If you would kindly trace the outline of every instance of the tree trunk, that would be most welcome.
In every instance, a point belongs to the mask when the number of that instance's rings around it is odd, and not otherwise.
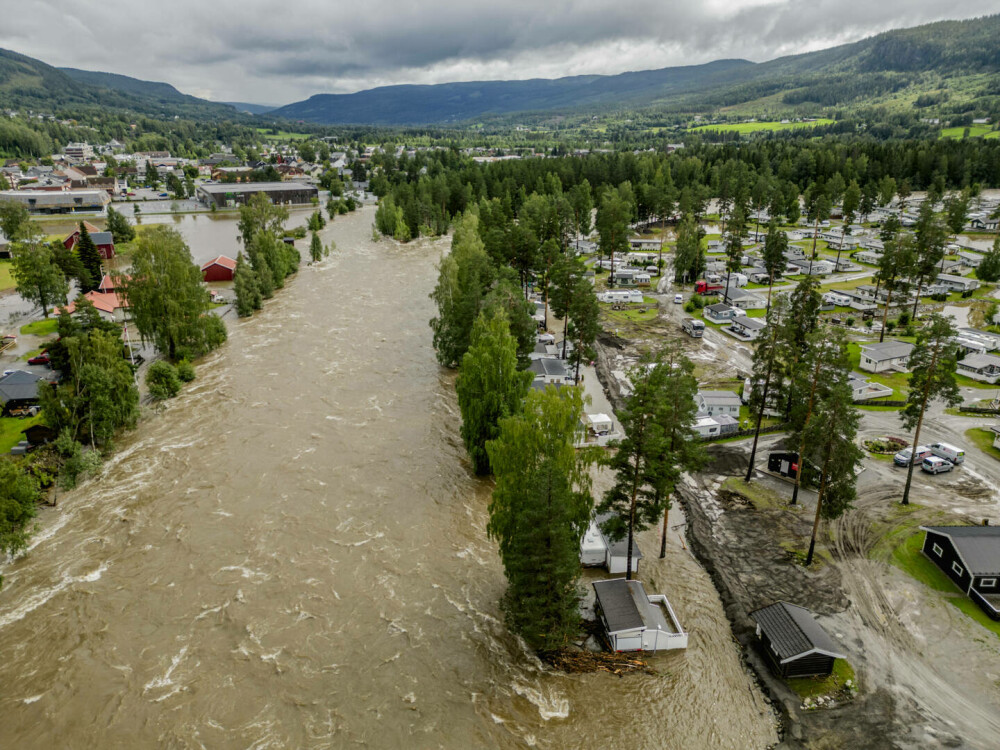
[[[836,258],[835,272],[839,272],[839,262],[841,255],[843,244],[844,237],[842,232]]]
[[[668,527],[668,523],[669,507],[665,507],[664,511],[661,544],[659,556],[660,559],[665,558],[666,550]]]
[[[817,358],[817,363],[813,375],[806,417],[802,426],[803,436],[799,446],[798,463],[792,499],[790,504],[794,505],[797,504],[797,499],[801,483],[801,479],[804,467],[805,435],[806,430],[811,419],[813,409],[815,394],[818,383],[820,361]]]
[[[811,564],[813,559],[818,529],[821,517],[821,512],[823,497],[826,485],[826,471],[825,467],[821,477],[821,482],[817,499],[817,504],[810,543],[805,564],[807,568]]]
[[[729,287],[730,283],[731,271],[727,269],[726,285],[726,289],[724,293],[724,303],[728,303],[728,295]]]
[[[879,343],[883,343],[885,333],[888,314],[891,301],[892,292],[891,288],[887,285],[887,297],[880,336]]]
[[[766,408],[772,369],[773,357],[769,363],[768,370],[765,379],[761,405],[757,415],[754,437],[745,482],[750,483],[754,470],[755,459],[764,412]],[[751,388],[754,386],[751,381]]]
[[[919,275],[916,290],[916,294],[911,318],[913,321],[917,321],[917,310],[919,302],[921,289],[922,287],[923,275]]]
[[[914,439],[911,448],[911,455],[908,464],[907,479],[905,484],[903,496],[901,504],[908,505],[913,472],[920,433],[928,399],[931,377],[935,371],[938,358],[938,351],[936,348],[929,369],[922,396],[921,409],[914,435]]]
[[[769,312],[773,285],[773,273],[769,273],[769,282],[767,298],[767,303],[766,312]]]
[[[568,308],[564,318],[564,337],[562,349],[562,354],[561,359],[565,360],[566,358],[567,338],[568,334],[568,325],[569,315]]]

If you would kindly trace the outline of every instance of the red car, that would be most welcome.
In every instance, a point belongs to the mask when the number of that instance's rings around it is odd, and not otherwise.
[[[38,355],[27,360],[28,365],[50,365],[50,358],[47,351],[41,353]]]

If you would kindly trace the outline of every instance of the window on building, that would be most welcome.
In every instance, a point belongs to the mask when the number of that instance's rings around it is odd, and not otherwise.
[[[980,583],[980,587],[985,588],[995,588],[997,583],[997,578],[983,578]]]
[[[936,556],[941,557],[943,553],[943,550],[941,546],[935,543],[932,546],[932,551]]]
[[[952,562],[952,569],[957,575],[961,576],[965,573],[963,567],[956,562]]]

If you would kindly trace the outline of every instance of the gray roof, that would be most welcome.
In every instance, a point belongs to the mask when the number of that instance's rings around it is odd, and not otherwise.
[[[562,377],[567,376],[567,370],[563,360],[549,357],[545,357],[533,360],[528,370],[540,375]]]
[[[740,316],[733,319],[733,326],[738,324],[746,328],[758,330],[763,329],[766,325],[766,320],[759,318],[752,318],[745,316]]]
[[[38,384],[40,377],[30,372],[18,370],[0,378],[0,404],[5,404],[11,401],[33,400],[38,398]]]
[[[716,303],[705,308],[706,311],[711,311],[714,313],[723,313],[729,311],[733,309],[731,305],[726,304],[719,302],[721,303]]]
[[[640,581],[628,581],[622,578],[594,582],[593,585],[597,600],[606,620],[609,633],[614,633],[641,628],[645,624],[635,600],[634,593],[641,593],[646,600],[644,589]]]
[[[989,576],[1000,575],[1000,526],[922,526],[921,529],[949,537],[972,576]]]
[[[912,352],[914,348],[914,344],[906,342],[896,341],[877,343],[862,345],[861,349],[866,356],[875,361],[885,361],[909,356]]]
[[[812,653],[818,653],[837,658],[846,658],[838,649],[836,645],[815,619],[810,610],[785,602],[778,602],[750,613],[770,642],[771,646],[782,664]]]
[[[241,193],[252,192],[279,192],[293,190],[304,190],[318,192],[317,187],[299,182],[257,182],[255,183],[236,183],[206,184],[199,186],[199,189],[211,194]]]
[[[627,557],[628,553],[628,541],[626,536],[619,540],[612,540],[604,531],[600,526],[605,522],[613,515],[610,513],[597,514],[595,518],[599,530],[612,557]],[[643,555],[638,545],[637,540],[633,537],[632,554],[633,560],[638,560],[642,559]]]
[[[706,402],[722,404],[741,404],[742,402],[740,398],[735,392],[729,391],[699,391],[698,394]]]
[[[90,237],[95,245],[104,245],[113,244],[113,237],[111,232],[103,231],[105,232],[98,232],[90,233]]]
[[[961,366],[972,369],[980,369],[991,366],[1000,367],[1000,356],[985,354],[973,353],[963,358],[959,363]]]

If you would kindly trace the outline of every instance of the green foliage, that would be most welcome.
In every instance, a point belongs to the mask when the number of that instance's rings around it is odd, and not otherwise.
[[[32,228],[30,213],[25,205],[19,201],[0,199],[0,232],[11,241],[25,239],[36,233]]]
[[[579,544],[587,528],[592,504],[588,467],[590,455],[576,452],[574,443],[583,409],[582,397],[576,388],[561,393],[552,387],[543,392],[531,392],[527,396],[522,413],[501,419],[497,437],[485,444],[497,480],[490,504],[488,532],[497,542],[508,583],[505,601],[506,622],[532,647],[544,651],[561,648],[576,637],[579,626]]]
[[[994,283],[1000,280],[1000,237],[998,237],[990,251],[986,253],[978,268],[976,270],[976,277],[981,280],[992,283]]]
[[[250,317],[255,310],[262,309],[262,294],[258,283],[258,279],[253,269],[247,262],[242,252],[238,255],[234,278],[235,305],[238,317]],[[270,272],[268,268],[268,278],[270,278]]]
[[[180,392],[181,382],[176,368],[168,362],[159,359],[148,368],[145,381],[150,394],[155,400],[165,400],[174,397]]]
[[[86,272],[86,278],[81,278],[80,292],[88,292],[97,288],[102,280],[103,274],[102,258],[83,222],[79,224],[80,235],[75,249],[79,260]]]
[[[40,497],[40,491],[36,480],[9,457],[0,457],[0,552],[12,555],[24,549],[27,545],[30,533],[29,524],[36,514],[36,504]]]
[[[674,264],[676,281],[694,281],[702,276],[705,266],[705,254],[701,243],[705,233],[695,218],[693,214],[689,213],[683,217],[677,231],[677,239]]]
[[[634,207],[624,193],[619,189],[610,188],[604,193],[597,212],[596,223],[599,238],[598,243],[601,254],[611,258],[614,253],[627,252],[629,248],[628,235]]]
[[[489,318],[481,314],[475,322],[468,351],[463,355],[461,368],[456,384],[456,388],[462,419],[461,433],[476,474],[488,474],[490,469],[486,443],[498,436],[500,420],[519,412],[532,380],[531,373],[518,370],[516,342],[510,333],[506,318],[502,313]]]
[[[538,327],[532,316],[534,312],[534,305],[525,299],[510,269],[502,269],[502,275],[483,299],[482,310],[486,317],[491,318],[502,314],[508,322],[510,331],[516,342],[519,368],[526,369],[530,363],[530,356],[536,344]]]
[[[326,221],[321,212],[317,208],[310,216],[307,222],[307,229],[314,233],[319,231],[326,226]]]
[[[75,488],[81,479],[85,479],[96,475],[102,465],[102,459],[100,453],[95,449],[85,450],[81,443],[74,438],[72,431],[68,428],[64,428],[60,433],[54,444],[56,450],[62,459],[58,477],[58,482],[61,489],[68,490]]]
[[[329,252],[323,245],[317,233],[314,231],[312,234],[310,244],[310,257],[313,262],[318,262]]]
[[[131,242],[135,239],[135,232],[134,228],[125,216],[113,208],[109,206],[107,210],[107,231],[111,232],[113,239],[116,244]]]
[[[173,362],[181,358],[199,356],[215,348],[226,339],[225,329],[217,317],[209,313],[210,305],[209,294],[202,285],[200,268],[192,262],[189,248],[176,230],[158,224],[142,234],[137,241],[129,276],[116,276],[116,284],[127,300],[134,323],[144,341],[150,341]]]
[[[196,377],[195,367],[188,359],[182,359],[176,366],[177,375],[182,383],[186,383],[194,381]]]
[[[56,263],[52,250],[46,245],[34,242],[18,243],[13,255],[12,268],[17,290],[23,298],[40,306],[45,317],[49,316],[50,307],[57,303],[66,304],[69,289],[68,282],[62,271]]]
[[[273,204],[265,193],[257,193],[248,200],[246,204],[240,207],[240,217],[238,225],[244,248],[249,248],[255,236],[259,233],[265,232],[281,238],[284,234],[284,225],[289,215],[287,207]]]

